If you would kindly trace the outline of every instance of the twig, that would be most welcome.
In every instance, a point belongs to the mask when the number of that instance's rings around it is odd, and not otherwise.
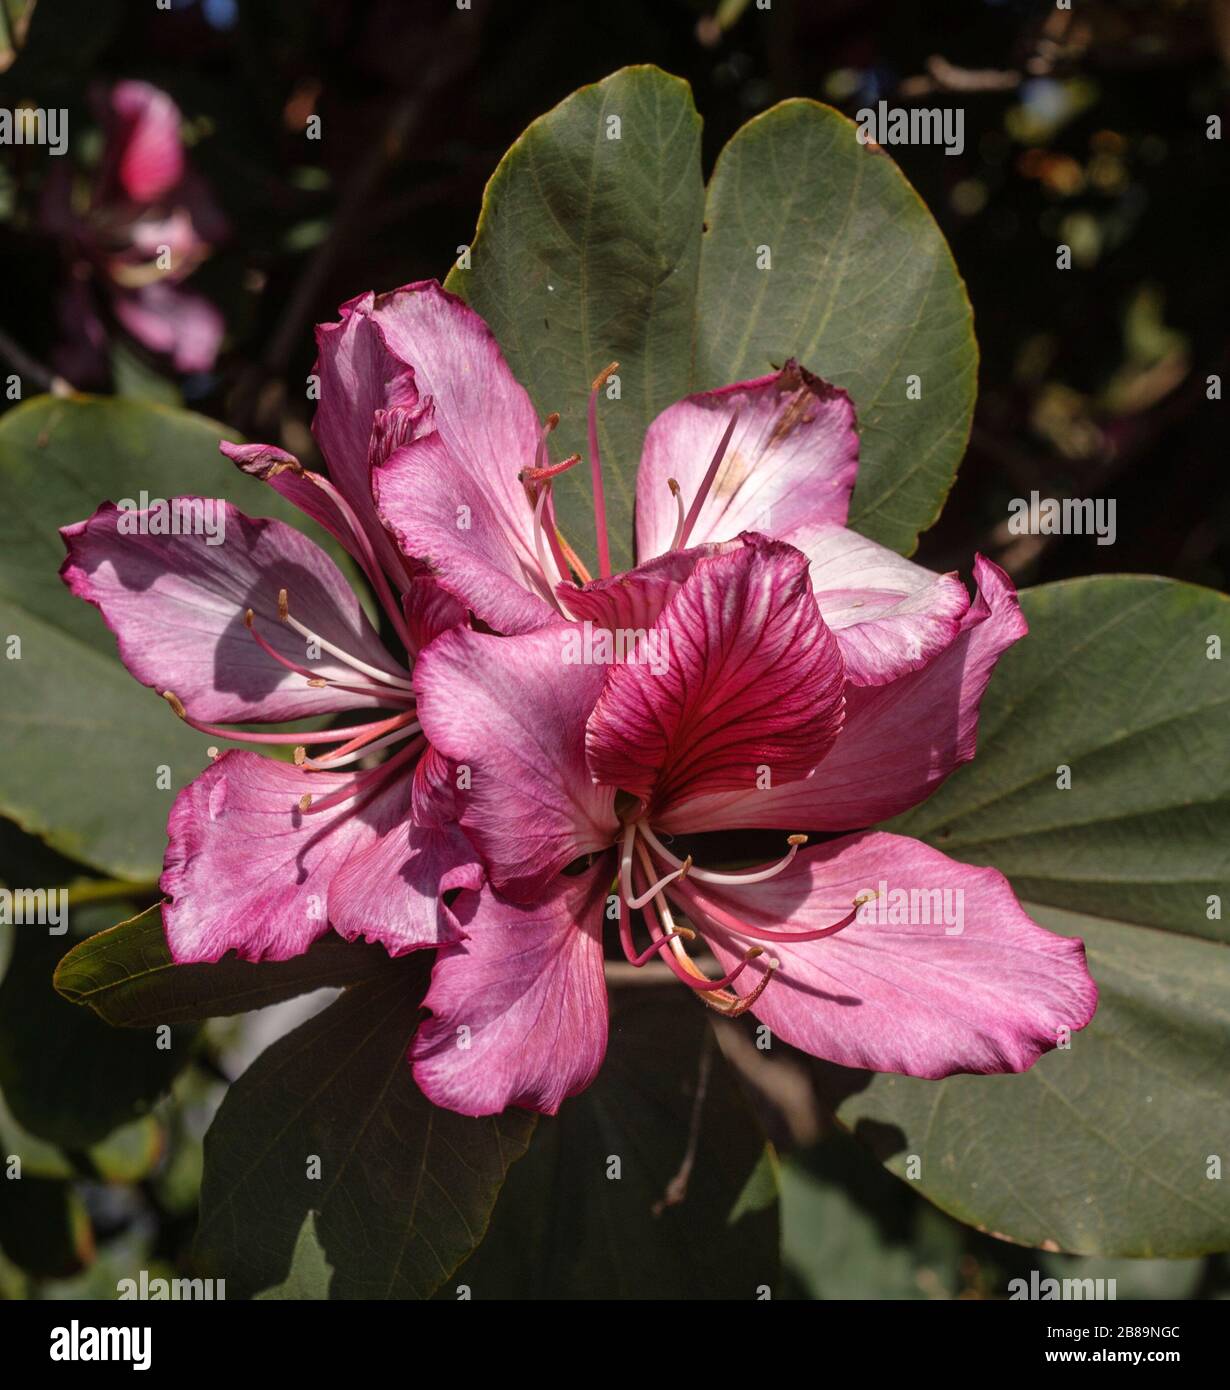
[[[21,376],[29,378],[42,390],[60,397],[68,397],[76,394],[76,390],[66,379],[50,370],[32,357],[4,331],[0,328],[0,356],[18,371]]]

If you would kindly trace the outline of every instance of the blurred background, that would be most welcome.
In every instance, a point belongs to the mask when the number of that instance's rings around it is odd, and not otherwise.
[[[917,558],[934,569],[967,568],[976,549],[993,556],[1022,586],[1107,570],[1152,572],[1224,589],[1230,576],[1230,491],[1222,411],[1199,408],[1228,373],[1227,146],[1208,119],[1229,117],[1230,0],[1080,0],[1068,11],[1047,0],[972,0],[940,6],[878,0],[619,0],[619,4],[500,0],[201,0],[0,0],[0,108],[69,109],[68,152],[55,159],[41,146],[0,146],[0,245],[6,269],[0,315],[0,379],[20,375],[23,393],[71,387],[183,404],[309,459],[313,454],[303,382],[315,359],[311,328],[359,292],[444,274],[473,231],[485,183],[503,152],[530,121],[574,89],[628,63],[653,63],[690,80],[704,123],[705,170],[741,123],[786,96],[817,97],[851,114],[879,102],[963,107],[966,145],[956,158],[935,147],[890,147],[944,231],[970,292],[982,355],[979,402],[968,452],[941,520],[922,540]],[[321,1003],[311,999],[242,1020],[211,1024],[168,1100],[88,1151],[33,1140],[0,1102],[0,1153],[36,1154],[37,1202],[0,1203],[0,1296],[114,1296],[117,1278],[178,1270],[192,1235],[202,1135],[226,1085],[266,1044]],[[1017,1275],[1116,1277],[1119,1298],[1230,1296],[1230,1260],[1096,1261],[1017,1249],[954,1223],[881,1169],[819,1113],[785,1063],[770,1121],[784,1153],[785,1290],[799,1297],[1000,1298]],[[111,1031],[66,1003],[0,1039],[0,1071],[54,1087],[58,1067],[117,1045]],[[1040,495],[1115,498],[1117,541],[1010,534],[1008,503]],[[67,882],[74,870],[9,826],[0,826],[0,865],[45,860],[38,882]],[[75,935],[113,924],[139,904],[105,901],[74,911]],[[132,155],[149,128],[178,131],[178,151],[152,163]],[[0,1015],[29,993],[11,970],[0,990]],[[1054,293],[1057,244],[1071,246],[1073,266]]]

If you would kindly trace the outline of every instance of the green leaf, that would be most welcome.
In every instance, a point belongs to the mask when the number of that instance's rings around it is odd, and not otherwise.
[[[689,390],[692,328],[703,210],[699,121],[688,84],[649,66],[625,68],[599,83],[582,88],[528,127],[503,158],[486,189],[468,271],[454,268],[445,285],[466,298],[491,326],[517,378],[526,386],[541,414],[561,413],[554,457],[581,452],[587,464],[561,477],[555,488],[560,525],[581,555],[595,554],[585,410],[592,380],[613,360],[619,361],[620,400],[600,399],[598,412],[612,557],[618,569],[630,566],[635,479],[644,429],[651,419]]]
[[[191,1056],[193,1030],[172,1029],[164,1049],[155,1033],[120,1032],[57,996],[52,985],[53,972],[62,946],[36,926],[19,927],[15,951],[0,989],[0,1087],[16,1121],[36,1136],[69,1149],[88,1149],[120,1126],[145,1113]]]
[[[919,533],[936,519],[965,450],[976,396],[977,356],[969,300],[946,242],[925,205],[888,154],[861,144],[850,119],[814,101],[790,99],[746,123],[720,155],[708,188],[698,304],[694,390],[763,374],[790,356],[851,394],[860,422],[860,463],[849,523],[856,530],[908,555]],[[772,269],[756,268],[760,247],[768,248]],[[920,378],[918,400],[907,397],[908,376]]]
[[[1017,1242],[1083,1254],[1179,1257],[1230,1247],[1230,1190],[1210,1173],[1230,1126],[1230,1093],[1224,1060],[1230,1053],[1230,954],[1219,908],[1230,877],[1230,698],[1224,661],[1209,659],[1208,637],[1227,634],[1230,604],[1223,595],[1159,578],[1109,577],[1069,581],[1022,595],[1032,634],[1005,655],[984,701],[978,755],[923,805],[889,827],[924,838],[961,861],[993,864],[1008,874],[1030,914],[1049,928],[1084,938],[1101,999],[1093,1023],[1020,1077],[956,1077],[940,1082],[824,1069],[839,1116],[901,1175],[911,1154],[922,1160],[917,1186],[946,1212]],[[1071,769],[1071,788],[1057,786],[1063,766]]]
[[[808,101],[788,101],[748,123],[721,153],[706,196],[701,185],[699,123],[687,85],[652,67],[633,67],[577,92],[531,125],[503,158],[487,189],[467,271],[456,267],[446,282],[485,317],[541,414],[561,412],[556,455],[588,451],[584,411],[590,382],[612,359],[620,362],[620,399],[599,399],[599,421],[613,559],[619,567],[630,563],[635,479],[644,431],[658,412],[687,393],[767,373],[793,355],[814,371],[850,391],[859,413],[863,456],[851,519],[858,529],[907,553],[938,513],[966,444],[975,395],[977,354],[968,299],[945,242],[926,208],[890,158],[858,143],[854,124],[830,108]],[[579,468],[556,483],[562,527],[582,555],[594,555],[588,468]],[[920,377],[921,398],[907,399],[907,377]]]
[[[305,1218],[295,1245],[290,1270],[285,1281],[254,1295],[257,1300],[272,1300],[323,1301],[329,1299],[329,1289],[333,1271],[326,1258],[316,1230],[316,1213],[310,1210]]]
[[[93,606],[71,596],[57,575],[65,553],[57,528],[90,517],[102,501],[191,494],[227,498],[248,512],[292,521],[324,544],[323,535],[266,486],[242,474],[218,453],[218,440],[234,436],[223,427],[200,416],[129,400],[39,397],[0,417],[0,644],[20,638],[20,657],[0,661],[0,731],[8,753],[0,797],[0,811],[62,852],[103,871],[134,879],[155,879],[162,864],[167,816],[175,793],[202,769],[211,739],[182,724],[123,669],[116,656],[115,640]],[[157,787],[158,768],[170,767],[170,788]]]
[[[55,972],[55,986],[69,1002],[88,1005],[111,1025],[141,1027],[197,1021],[255,1010],[320,988],[342,986],[377,977],[388,967],[388,956],[380,946],[346,942],[331,933],[318,941],[304,954],[287,961],[255,964],[229,957],[214,964],[174,964],[166,943],[159,904],[138,916],[81,942],[65,956]]]
[[[1209,918],[1208,895],[1226,892],[1230,857],[1230,685],[1227,662],[1208,658],[1208,637],[1230,638],[1230,599],[1212,591],[1156,577],[1121,576],[1078,579],[1039,588],[1022,595],[1031,634],[1005,655],[983,704],[977,756],[926,802],[888,827],[928,840],[957,859],[997,866],[1011,878],[1019,894],[1035,902],[1216,940],[1230,941],[1230,920]],[[1062,767],[1071,767],[1071,788],[1059,791],[1056,784]]]
[[[333,1272],[332,1298],[421,1298],[430,1295],[481,1240],[507,1167],[526,1150],[534,1118],[521,1110],[490,1119],[471,1119],[433,1107],[415,1086],[407,1058],[425,982],[425,963],[413,958],[390,963],[382,978],[350,987],[335,1003],[268,1049],[231,1087],[206,1137],[197,1257],[241,1297],[286,1281],[306,1215],[316,1211],[316,1233]]]
[[[487,1239],[454,1279],[476,1299],[705,1298],[756,1299],[775,1284],[778,1270],[777,1164],[717,1047],[703,1009],[670,989],[640,987],[613,993],[610,1045],[602,1070],[591,1088],[566,1102],[557,1118],[540,1120],[528,1156],[513,1168],[500,1197]]]

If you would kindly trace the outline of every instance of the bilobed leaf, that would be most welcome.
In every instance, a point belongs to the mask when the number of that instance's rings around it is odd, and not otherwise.
[[[1009,875],[1032,916],[1054,930],[1083,937],[1101,998],[1092,1024],[1019,1077],[954,1077],[939,1083],[826,1069],[838,1115],[902,1174],[909,1154],[922,1160],[915,1186],[958,1218],[1021,1243],[1086,1254],[1178,1257],[1230,1247],[1230,1189],[1212,1173],[1230,1127],[1230,951],[1221,907],[1230,883],[1230,696],[1225,661],[1210,659],[1209,638],[1227,633],[1230,600],[1206,590],[1157,578],[1106,576],[1046,586],[1022,595],[1031,635],[1005,655],[984,701],[978,755],[922,806],[891,827],[924,838],[955,858],[999,867]]]
[[[888,155],[858,142],[855,124],[832,108],[808,100],[789,100],[748,122],[722,151],[709,184],[697,308],[694,390],[763,374],[793,356],[829,382],[848,390],[857,410],[861,457],[849,521],[852,528],[906,554],[914,549],[918,533],[936,520],[966,446],[976,393],[977,353],[969,301],[947,244],[925,205]],[[910,376],[918,377],[918,398],[906,394]],[[757,268],[767,252],[772,268]]]
[[[218,441],[233,434],[221,425],[190,413],[127,400],[39,397],[0,417],[0,639],[20,639],[20,655],[0,662],[0,735],[8,751],[0,795],[0,811],[62,852],[105,872],[136,880],[156,877],[163,859],[166,820],[174,796],[205,764],[212,739],[179,723],[154,694],[129,676],[117,659],[115,639],[94,607],[71,595],[57,576],[65,551],[57,529],[91,516],[102,502],[194,495],[228,499],[248,512],[291,521],[323,543],[322,534],[269,488],[244,475],[218,453]],[[170,788],[156,785],[162,766],[170,768]]]
[[[576,92],[527,128],[502,159],[485,193],[468,270],[454,269],[445,285],[464,297],[490,324],[517,378],[527,387],[542,417],[556,410],[562,419],[553,441],[555,459],[580,451],[587,465],[561,477],[556,486],[557,516],[570,541],[584,556],[595,554],[585,410],[592,380],[612,361],[619,361],[619,400],[599,399],[599,426],[613,562],[620,569],[630,565],[636,468],[648,421],[689,390],[692,328],[703,209],[699,119],[688,84],[649,66],[627,68]]]
[[[159,905],[138,916],[83,941],[65,956],[55,972],[55,987],[70,1002],[88,1005],[111,1025],[140,1027],[204,1020],[258,1009],[324,987],[340,987],[375,977],[390,966],[387,954],[380,946],[346,942],[331,933],[317,941],[305,954],[286,961],[255,964],[229,957],[212,964],[175,964],[166,944]]]
[[[562,413],[554,455],[586,454],[585,401],[591,379],[611,360],[620,361],[620,399],[600,399],[599,420],[613,558],[621,568],[631,559],[632,507],[643,433],[657,413],[686,393],[765,374],[791,357],[851,393],[860,418],[862,460],[851,519],[857,529],[907,553],[937,515],[964,449],[975,397],[977,356],[970,306],[948,248],[928,211],[888,155],[858,143],[855,125],[832,109],[810,101],[787,101],[746,124],[722,152],[705,195],[701,183],[699,123],[687,85],[652,67],[634,67],[580,90],[534,123],[506,154],[488,186],[467,269],[454,269],[446,282],[485,317],[541,414]],[[561,526],[583,557],[594,555],[588,468],[566,474],[556,485]],[[917,400],[906,394],[912,376],[919,377]]]
[[[426,979],[426,962],[412,958],[394,963],[380,979],[354,985],[332,1005],[272,1046],[232,1085],[206,1137],[197,1256],[235,1295],[248,1296],[286,1280],[307,1213],[315,1211],[317,1240],[334,1272],[329,1292],[332,1299],[429,1297],[481,1240],[508,1166],[523,1154],[533,1129],[533,1116],[518,1110],[490,1119],[471,1119],[432,1106],[415,1085],[407,1059]]]
[[[670,989],[640,987],[614,993],[609,1051],[598,1078],[585,1092],[565,1102],[558,1117],[540,1119],[528,1156],[511,1169],[485,1242],[454,1278],[476,1298],[756,1299],[774,1287],[778,1272],[777,1164],[714,1041],[704,1009]]]

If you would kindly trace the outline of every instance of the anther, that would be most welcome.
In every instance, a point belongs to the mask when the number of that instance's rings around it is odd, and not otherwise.
[[[290,615],[287,589],[280,589],[278,595],[278,606],[279,618],[308,641],[328,652],[342,662],[381,685],[412,693],[413,685],[408,676],[404,678],[391,675],[351,654],[317,633]]]
[[[669,549],[673,551],[679,549],[685,522],[685,510],[679,483],[673,478],[668,478],[667,483],[677,506],[677,520],[675,529]]]
[[[168,703],[179,718],[185,720],[187,719],[187,713],[185,707],[178,697],[171,690],[162,692],[162,696]]]

